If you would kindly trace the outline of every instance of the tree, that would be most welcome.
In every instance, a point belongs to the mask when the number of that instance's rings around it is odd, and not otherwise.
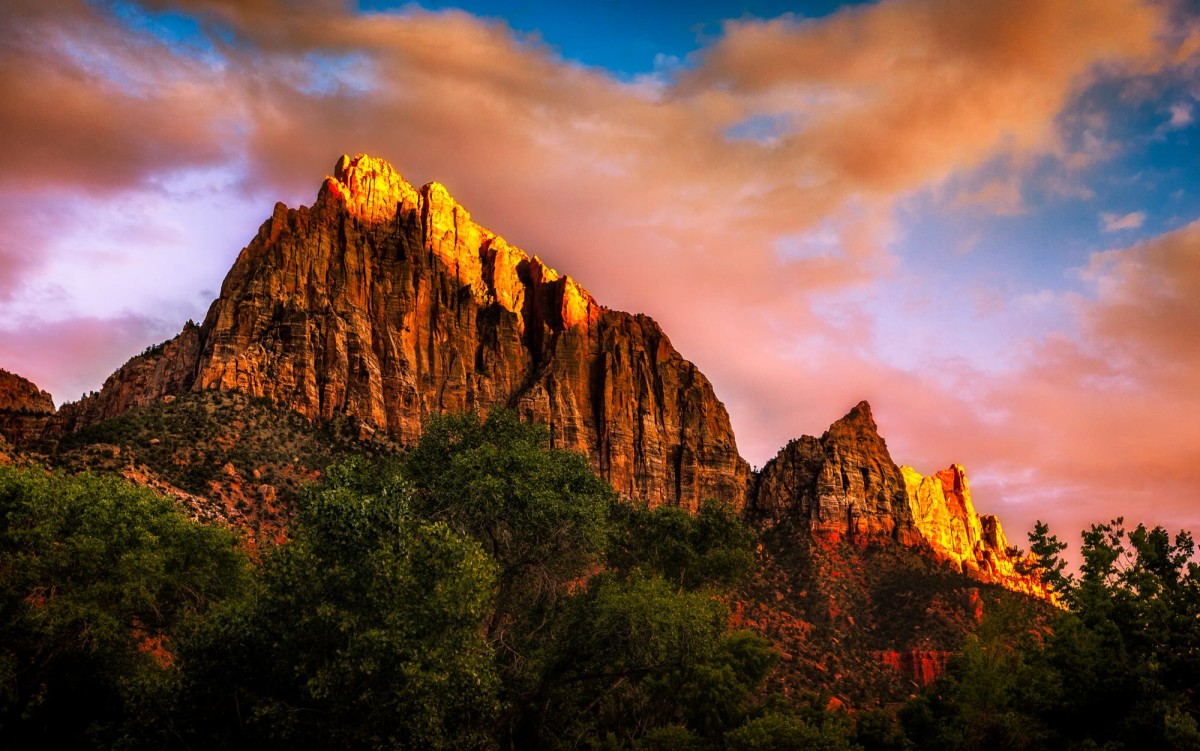
[[[614,509],[608,565],[618,571],[629,572],[639,569],[658,573],[681,588],[692,590],[707,586],[721,587],[735,585],[754,567],[754,534],[728,504],[715,501],[703,502],[694,516],[679,508],[663,506],[651,509],[644,504],[622,504]]]
[[[584,455],[549,447],[549,434],[542,425],[522,423],[512,411],[494,408],[484,421],[476,412],[433,417],[426,426],[420,441],[407,455],[402,468],[415,489],[414,508],[422,517],[446,523],[456,531],[476,538],[497,564],[497,591],[495,609],[486,629],[508,669],[519,670],[524,658],[523,640],[535,634],[551,615],[557,600],[566,595],[570,585],[595,568],[606,543],[609,511],[617,499],[613,489],[593,473]]]
[[[498,684],[491,650],[481,633],[492,607],[496,567],[477,543],[454,532],[447,524],[413,517],[411,491],[395,474],[380,473],[360,459],[330,469],[328,482],[305,493],[291,540],[266,556],[254,596],[225,607],[191,637],[182,653],[187,676],[182,724],[195,742],[239,747],[251,742],[302,748],[474,748],[490,746],[489,733],[498,709]]]
[[[118,736],[122,723],[139,724],[139,704],[171,676],[176,637],[190,618],[206,612],[223,599],[239,593],[248,581],[247,562],[232,532],[187,520],[169,499],[117,479],[85,475],[73,477],[37,469],[0,468],[0,735],[8,744],[100,745]]]
[[[566,616],[557,622],[538,654],[540,684],[520,702],[526,709],[516,738],[518,747],[573,748],[584,738],[608,738],[610,746],[628,746],[649,736],[663,743],[667,737],[717,740],[724,731],[744,720],[753,692],[762,684],[776,659],[761,636],[729,629],[727,606],[706,591],[684,592],[658,575],[638,571],[627,577],[605,574],[589,580],[588,587],[571,598]]]
[[[1122,518],[1093,526],[1083,532],[1078,575],[1067,573],[1062,554],[1066,548],[1040,521],[1029,537],[1045,579],[1066,606],[1052,617],[1048,632],[1014,642],[975,640],[952,662],[946,676],[904,710],[905,724],[919,748],[1034,749],[1200,749],[1200,698],[1195,677],[1200,674],[1200,572],[1191,535],[1183,531],[1172,538],[1163,528],[1126,530]]]

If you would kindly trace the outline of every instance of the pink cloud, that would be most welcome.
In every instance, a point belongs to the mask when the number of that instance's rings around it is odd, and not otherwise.
[[[1070,538],[1088,524],[1122,514],[1133,520],[1200,529],[1200,406],[1195,389],[1200,377],[1200,269],[1200,222],[1136,246],[1095,254],[1085,273],[1093,295],[1073,301],[1078,336],[1051,336],[1031,344],[1021,356],[1021,368],[1005,376],[980,379],[976,392],[963,401],[945,400],[935,390],[902,407],[905,414],[937,414],[942,425],[928,425],[915,432],[902,423],[892,435],[907,456],[918,455],[926,470],[957,460],[975,472],[977,502],[985,511],[998,509],[1011,530],[1026,531],[1036,517],[1049,520]]]
[[[150,345],[174,336],[180,327],[174,324],[133,315],[111,318],[82,317],[51,322],[31,320],[12,328],[0,328],[0,367],[23,376],[51,393],[57,406],[67,401],[77,400],[81,394],[97,389],[104,379],[126,361]]]
[[[1141,228],[1146,218],[1146,213],[1138,211],[1122,215],[1111,213],[1102,213],[1100,217],[1102,229],[1106,232],[1116,232],[1124,230]]]

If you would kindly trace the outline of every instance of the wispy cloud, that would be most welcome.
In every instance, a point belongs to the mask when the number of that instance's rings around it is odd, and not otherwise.
[[[1105,212],[1100,215],[1100,222],[1102,229],[1106,232],[1116,232],[1133,229],[1138,229],[1142,227],[1147,216],[1145,212],[1139,211],[1121,215],[1119,214]]]
[[[959,192],[950,203],[950,208],[958,210],[965,209],[983,210],[1000,216],[1015,216],[1026,213],[1028,209],[1023,197],[1020,179],[1017,175],[1012,174],[1005,177],[993,179],[974,189]]]
[[[1191,103],[1181,102],[1169,106],[1170,118],[1167,123],[1168,127],[1174,129],[1182,128],[1191,124],[1194,120],[1193,113],[1193,109]]]

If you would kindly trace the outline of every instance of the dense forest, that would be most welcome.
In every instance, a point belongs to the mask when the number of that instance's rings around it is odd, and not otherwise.
[[[1200,749],[1200,573],[1191,536],[1110,521],[1083,532],[1077,572],[1064,563],[1065,544],[1040,524],[1029,540],[1063,606],[1045,622],[1026,622],[1021,608],[993,608],[938,679],[905,702],[848,708],[825,694],[786,692],[770,679],[781,657],[764,636],[734,627],[730,604],[755,566],[757,535],[730,508],[711,502],[695,514],[625,503],[590,470],[585,456],[550,448],[546,430],[498,409],[484,419],[470,413],[435,418],[410,451],[344,458],[303,490],[285,542],[249,544],[226,525],[191,521],[174,501],[109,476],[55,472],[39,466],[0,467],[0,741],[5,747],[198,748],[626,749]]]

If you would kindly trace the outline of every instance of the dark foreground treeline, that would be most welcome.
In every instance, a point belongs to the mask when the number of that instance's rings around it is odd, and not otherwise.
[[[387,463],[352,460],[330,468],[326,482],[307,490],[288,543],[247,554],[231,531],[187,521],[170,501],[111,478],[0,468],[0,747],[551,749],[1085,749],[1200,748],[1200,581],[1190,537],[1106,525],[1087,533],[1079,579],[1063,577],[1057,541],[1039,528],[1033,540],[1070,609],[1055,617],[1051,630],[1016,639],[1002,612],[983,625],[942,679],[903,707],[826,713],[819,697],[780,696],[767,689],[776,656],[761,636],[729,628],[729,595],[754,565],[754,537],[729,509],[710,504],[697,515],[621,504],[581,456],[546,448],[546,432],[497,410],[485,421],[467,414],[435,419],[416,448]]]

